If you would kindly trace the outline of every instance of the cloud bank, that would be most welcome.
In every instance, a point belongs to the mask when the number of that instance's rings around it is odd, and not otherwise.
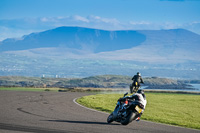
[[[38,32],[58,27],[63,26],[76,26],[92,28],[108,30],[151,30],[170,29],[174,29],[181,28],[189,30],[194,32],[200,34],[200,21],[196,21],[188,23],[180,24],[178,24],[170,22],[160,23],[156,23],[145,21],[134,21],[134,20],[127,22],[121,22],[115,18],[105,18],[98,16],[94,16],[92,15],[85,17],[77,15],[72,15],[74,16],[57,17],[53,17],[31,18],[14,19],[8,20],[0,20],[0,41],[1,41],[7,38],[14,38],[21,37],[26,34],[29,34],[33,32]]]

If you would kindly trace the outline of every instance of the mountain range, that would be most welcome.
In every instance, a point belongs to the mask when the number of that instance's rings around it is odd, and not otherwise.
[[[79,27],[58,27],[58,28],[23,36],[22,38],[10,38],[0,42],[0,75],[13,75],[30,76],[53,75],[72,77],[83,77],[98,74],[113,74],[132,75],[141,70],[145,76],[156,76],[182,78],[191,78],[196,79],[200,78],[198,74],[200,71],[200,35],[194,33],[183,29],[159,30],[124,30],[112,31]]]

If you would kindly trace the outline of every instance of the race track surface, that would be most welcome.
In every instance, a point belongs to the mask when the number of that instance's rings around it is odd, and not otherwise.
[[[90,94],[85,93],[71,92],[33,92],[11,91],[0,91],[0,133],[22,133],[26,132],[43,133],[126,133],[130,132],[134,133],[200,133],[200,130],[196,130],[159,124],[151,122],[144,121],[136,122],[135,121],[126,126],[121,125],[115,122],[111,124],[107,124],[106,120],[108,115],[109,114],[94,111],[84,108],[74,103],[73,100],[78,97]]]

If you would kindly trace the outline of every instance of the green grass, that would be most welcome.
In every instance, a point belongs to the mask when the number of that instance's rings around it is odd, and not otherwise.
[[[200,95],[175,94],[163,93],[146,93],[147,99],[147,104],[146,109],[143,115],[142,114],[142,119],[145,120],[162,123],[179,126],[185,127],[189,128],[200,129]],[[123,94],[98,94],[96,95],[92,95],[83,97],[77,100],[79,103],[88,107],[107,112],[111,113],[114,109],[117,102],[118,98],[123,96]]]

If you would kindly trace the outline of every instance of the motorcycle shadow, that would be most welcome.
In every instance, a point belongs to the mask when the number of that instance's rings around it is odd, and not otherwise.
[[[45,120],[43,121],[56,122],[61,122],[70,123],[83,124],[88,124],[101,125],[122,125],[118,123],[113,123],[101,122],[87,121],[79,121],[65,120]]]

